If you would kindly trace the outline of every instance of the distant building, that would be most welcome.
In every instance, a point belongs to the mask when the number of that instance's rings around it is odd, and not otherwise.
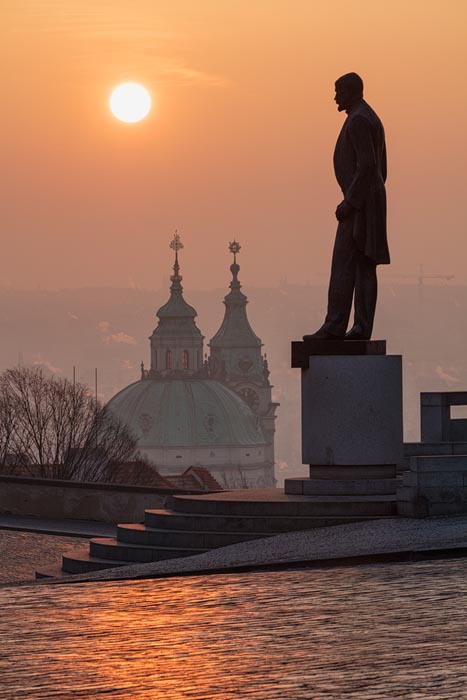
[[[204,338],[194,321],[198,313],[183,297],[178,254],[183,245],[177,233],[170,245],[175,252],[174,273],[171,277],[170,298],[157,312],[159,321],[150,338],[151,368],[147,371],[142,364],[141,379],[125,388],[114,396],[108,405],[129,427],[138,438],[138,448],[155,464],[160,474],[175,474],[191,466],[205,466],[224,488],[266,487],[275,485],[274,468],[274,428],[276,404],[272,402],[267,359],[262,354],[262,344],[251,328],[246,313],[247,298],[241,291],[236,256],[241,246],[235,241],[229,245],[234,257],[230,290],[224,300],[225,314],[222,325],[209,343],[210,355],[205,357],[203,349]]]
[[[126,485],[138,485],[160,489],[178,489],[196,492],[214,492],[223,490],[219,483],[205,467],[190,467],[180,474],[166,475],[162,476],[157,470],[143,463],[134,462],[126,464],[120,464],[115,467],[112,472],[112,483]]]

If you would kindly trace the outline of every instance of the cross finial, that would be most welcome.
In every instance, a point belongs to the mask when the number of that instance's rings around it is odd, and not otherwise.
[[[182,249],[184,246],[179,235],[178,230],[175,230],[174,236],[170,244],[170,248],[175,251],[174,274],[171,278],[172,282],[180,282],[182,278],[180,277],[179,272],[180,269],[178,259],[178,251]]]
[[[178,230],[175,230],[174,237],[171,242],[170,244],[170,248],[174,250],[176,252],[176,256],[178,256],[178,251],[182,249],[184,246],[179,235]]]

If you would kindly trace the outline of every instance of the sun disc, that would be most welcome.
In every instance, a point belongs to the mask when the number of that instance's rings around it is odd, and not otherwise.
[[[121,121],[128,123],[134,123],[140,121],[146,117],[151,109],[152,101],[149,93],[143,85],[136,83],[123,83],[116,87],[113,91],[110,98],[110,108],[113,115]]]

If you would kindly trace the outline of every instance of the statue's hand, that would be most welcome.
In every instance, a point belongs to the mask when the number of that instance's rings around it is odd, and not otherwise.
[[[350,216],[354,209],[351,204],[344,200],[337,206],[335,214],[338,221],[341,222]]]

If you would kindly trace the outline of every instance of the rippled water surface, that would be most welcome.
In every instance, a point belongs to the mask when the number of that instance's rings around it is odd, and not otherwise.
[[[9,700],[59,698],[182,700],[189,699],[235,700],[246,698],[368,700],[404,698],[430,700],[467,698],[467,562],[461,559],[444,562],[366,566],[326,570],[309,570],[75,585],[49,585],[0,588],[0,698]]]

